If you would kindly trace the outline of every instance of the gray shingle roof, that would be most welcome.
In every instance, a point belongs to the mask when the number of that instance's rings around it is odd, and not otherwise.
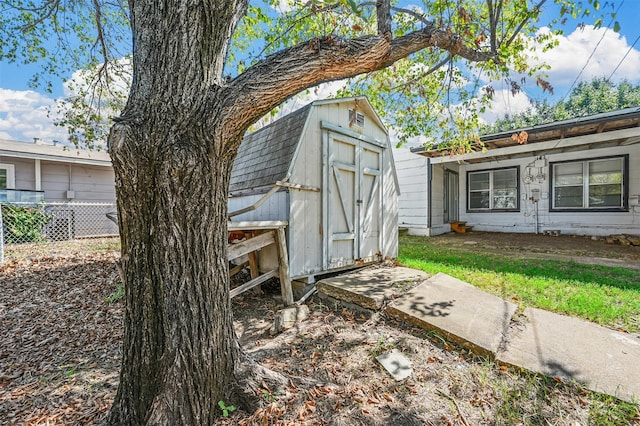
[[[303,131],[312,104],[309,104],[246,136],[241,144],[233,167],[229,191],[233,192],[271,186],[286,176]]]

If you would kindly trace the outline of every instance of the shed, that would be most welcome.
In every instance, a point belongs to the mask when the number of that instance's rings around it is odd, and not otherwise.
[[[229,214],[232,221],[287,221],[287,241],[290,275],[292,279],[308,278],[312,283],[315,276],[340,269],[397,256],[398,184],[387,130],[365,96],[315,101],[246,136],[241,145],[232,171],[229,199]],[[264,258],[267,253],[261,253],[261,269]]]

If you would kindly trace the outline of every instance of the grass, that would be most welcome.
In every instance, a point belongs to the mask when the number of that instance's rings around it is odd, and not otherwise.
[[[517,259],[493,253],[474,253],[459,249],[439,247],[427,238],[403,236],[399,249],[399,260],[402,265],[421,270],[431,274],[442,272],[467,282],[483,290],[517,303],[522,308],[529,306],[567,314],[606,326],[634,332],[640,331],[640,270],[539,259]]]

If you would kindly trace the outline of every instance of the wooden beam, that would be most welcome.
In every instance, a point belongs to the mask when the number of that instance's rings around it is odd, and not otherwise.
[[[228,222],[228,231],[239,230],[250,231],[254,230],[275,229],[282,227],[286,227],[289,223],[286,221],[241,221],[237,222]]]
[[[285,187],[294,189],[307,190],[307,191],[320,192],[320,188],[316,187],[299,184],[290,183],[281,181],[277,181],[275,186]]]
[[[246,266],[248,262],[245,262],[232,268],[229,272],[229,276],[232,277],[238,273]]]
[[[228,261],[250,253],[263,247],[267,246],[276,242],[275,237],[275,231],[270,231],[236,244],[228,244]]]
[[[558,149],[576,146],[594,144],[625,138],[628,138],[640,135],[638,128],[628,128],[599,134],[593,134],[574,137],[563,139],[559,139],[542,142],[529,143],[521,145],[507,147],[490,150],[486,152],[475,152],[462,155],[434,157],[431,160],[432,164],[438,164],[478,159],[481,160],[496,156],[538,152],[553,149]]]
[[[283,228],[278,228],[277,233],[277,241],[279,264],[279,275],[281,287],[281,292],[283,301],[286,306],[289,306],[294,304],[290,274],[288,257],[285,234]]]
[[[278,268],[270,271],[240,286],[235,288],[230,291],[230,297],[232,298],[252,288],[261,284],[271,278],[276,276],[278,272]]]

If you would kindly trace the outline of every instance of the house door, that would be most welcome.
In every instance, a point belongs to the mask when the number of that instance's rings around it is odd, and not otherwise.
[[[326,202],[325,216],[326,236],[326,249],[323,262],[326,270],[354,264],[356,260],[368,261],[373,260],[380,251],[382,232],[382,194],[381,185],[382,149],[370,143],[328,131],[327,162],[325,182],[326,193],[324,198]]]
[[[459,191],[459,178],[457,173],[450,170],[444,170],[444,223],[451,223],[459,220],[459,201],[458,197]]]

